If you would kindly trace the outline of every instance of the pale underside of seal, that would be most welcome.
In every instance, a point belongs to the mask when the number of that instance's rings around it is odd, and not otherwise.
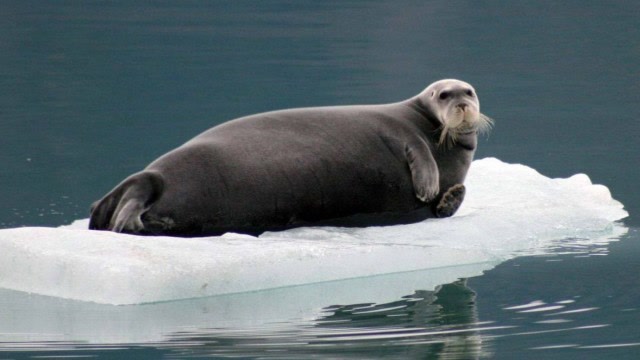
[[[181,236],[200,236],[234,232],[254,234],[306,225],[370,226],[415,222],[430,217],[451,216],[465,197],[463,182],[477,144],[477,132],[490,123],[481,113],[475,91],[469,84],[455,80],[442,80],[431,85],[416,97],[394,104],[306,108],[269,112],[236,119],[208,130],[151,163],[146,169],[127,178],[92,207],[90,228],[140,234],[158,234]]]

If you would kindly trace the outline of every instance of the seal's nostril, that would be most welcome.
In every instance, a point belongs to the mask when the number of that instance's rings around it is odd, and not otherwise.
[[[465,110],[467,108],[467,104],[463,103],[459,104],[456,106],[458,107],[462,110]]]

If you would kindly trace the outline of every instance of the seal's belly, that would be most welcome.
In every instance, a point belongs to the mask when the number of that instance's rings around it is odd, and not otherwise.
[[[227,146],[215,152],[208,149],[201,151],[192,146],[184,153],[169,154],[161,163],[166,184],[164,196],[145,214],[145,219],[178,229],[206,228],[208,232],[224,232],[231,229],[249,232],[253,229],[277,229],[341,218],[358,214],[405,213],[424,205],[416,198],[408,166],[382,145],[379,147],[371,141],[369,148],[362,149],[360,145],[325,148],[311,147],[294,147],[284,154],[281,149],[265,148],[258,156],[247,156],[247,150],[239,147]],[[183,172],[177,164],[198,159],[201,163],[183,167]],[[196,193],[185,189],[201,189]]]

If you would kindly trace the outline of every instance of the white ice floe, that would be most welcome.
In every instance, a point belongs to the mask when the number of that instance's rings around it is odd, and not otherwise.
[[[383,227],[355,228],[303,228],[264,234],[258,238],[235,234],[202,238],[146,237],[86,230],[86,219],[58,228],[26,227],[0,230],[0,288],[105,304],[136,304],[253,291],[282,287],[359,278],[339,292],[346,302],[370,292],[398,294],[410,293],[419,287],[426,290],[461,277],[472,276],[514,256],[558,252],[606,252],[606,244],[626,232],[626,228],[616,221],[628,216],[621,203],[613,199],[605,186],[592,184],[586,175],[581,174],[565,179],[550,179],[524,165],[508,164],[492,158],[473,161],[466,181],[467,197],[456,215],[447,219],[430,219],[417,224]],[[445,268],[461,270],[433,272],[443,274],[419,283],[388,281],[388,286],[366,289],[366,278],[411,271]]]

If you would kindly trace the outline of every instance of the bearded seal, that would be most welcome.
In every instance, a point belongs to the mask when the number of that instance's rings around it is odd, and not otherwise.
[[[477,133],[490,128],[491,120],[482,114],[475,89],[464,81],[446,79],[433,83],[415,97],[397,103],[374,105],[357,105],[292,109],[268,112],[239,118],[211,128],[154,161],[142,171],[128,177],[92,206],[89,228],[144,235],[195,236],[218,235],[227,232],[254,234],[309,225],[367,226],[416,222],[431,217],[447,217],[453,215],[463,201],[465,190],[463,183],[477,145]]]

